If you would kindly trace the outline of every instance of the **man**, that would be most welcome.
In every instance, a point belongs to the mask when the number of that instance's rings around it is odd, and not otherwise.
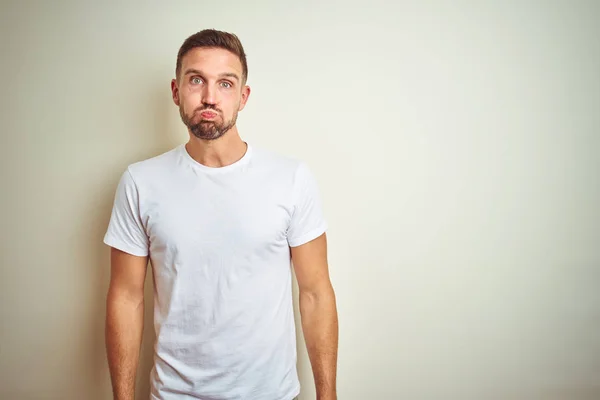
[[[143,323],[143,289],[148,259],[151,263],[154,281],[156,342],[151,381],[151,399],[198,399],[291,400],[299,394],[300,388],[296,368],[296,343],[293,313],[291,269],[293,263],[299,287],[302,326],[313,371],[318,400],[336,399],[336,373],[338,330],[335,296],[328,274],[326,230],[316,182],[304,162],[254,147],[241,139],[236,126],[237,115],[248,101],[250,89],[246,84],[248,71],[243,47],[235,35],[214,30],[203,30],[186,39],[178,53],[175,79],[171,81],[172,97],[190,134],[188,142],[158,156],[129,165],[119,181],[109,226],[103,241],[111,247],[111,279],[107,298],[106,343],[114,396],[117,400],[133,400]]]

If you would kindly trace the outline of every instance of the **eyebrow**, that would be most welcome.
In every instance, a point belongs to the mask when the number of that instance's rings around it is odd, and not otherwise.
[[[226,73],[221,73],[219,76],[220,78],[227,77],[233,78],[239,81],[240,80],[239,76],[235,73],[231,72],[224,72]],[[203,76],[204,75],[202,71],[195,69],[187,69],[184,75],[196,74],[199,75]]]

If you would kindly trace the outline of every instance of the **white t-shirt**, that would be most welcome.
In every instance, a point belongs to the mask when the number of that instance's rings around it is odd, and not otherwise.
[[[248,145],[246,153],[239,161],[221,168],[208,167],[194,161],[183,144],[161,155],[129,165],[118,185],[111,217],[103,243],[134,255],[150,257],[154,282],[154,325],[156,336],[154,363],[151,375],[151,399],[172,400],[192,399],[215,400],[290,400],[299,394],[300,386],[296,369],[296,338],[293,312],[290,247],[299,246],[323,234],[327,227],[322,211],[317,184],[305,162]]]

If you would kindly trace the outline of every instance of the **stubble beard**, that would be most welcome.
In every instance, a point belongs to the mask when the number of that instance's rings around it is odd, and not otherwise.
[[[219,118],[215,120],[202,120],[200,116],[200,122],[194,122],[194,114],[204,111],[209,111],[216,112],[215,108],[204,108],[197,110],[190,116],[186,115],[182,107],[180,105],[180,113],[182,121],[193,135],[199,139],[204,140],[212,141],[220,138],[233,127],[235,126],[238,112],[236,111],[229,121]],[[220,112],[219,115],[223,115]]]

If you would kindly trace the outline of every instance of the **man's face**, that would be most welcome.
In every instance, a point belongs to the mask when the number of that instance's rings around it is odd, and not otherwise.
[[[242,64],[236,55],[226,50],[218,48],[196,48],[191,50],[182,58],[181,69],[177,78],[172,81],[171,86],[174,103],[179,107],[182,120],[192,134],[202,140],[214,140],[219,138],[236,125],[237,113],[244,108],[251,89],[242,80]]]

